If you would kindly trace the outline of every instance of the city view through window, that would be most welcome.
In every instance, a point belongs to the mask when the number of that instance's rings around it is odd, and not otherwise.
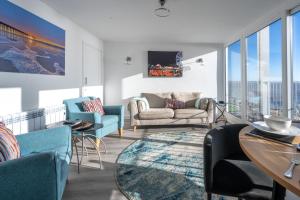
[[[226,76],[227,80],[227,90],[226,94],[228,106],[228,112],[238,117],[241,117],[242,92],[246,91],[246,100],[245,104],[246,112],[246,117],[248,121],[253,121],[262,120],[264,114],[280,115],[283,109],[282,90],[282,20],[277,20],[268,26],[246,37],[245,42],[246,76],[245,91],[242,87],[241,60],[241,40],[233,43],[227,47],[227,72]],[[290,99],[292,102],[292,116],[295,120],[300,118],[300,14],[299,12],[292,15],[291,19],[292,37],[291,41],[292,45],[292,82],[291,87],[292,95]]]
[[[239,118],[241,115],[241,64],[241,43],[242,42],[238,41],[228,46],[227,51],[227,91],[226,93],[227,95],[228,111]]]
[[[281,36],[281,26],[282,28],[281,20],[279,20],[246,38],[246,57],[247,79],[247,102],[246,106],[247,112],[247,117],[248,121],[261,120],[264,114],[269,114],[278,115],[282,107],[282,73]]]

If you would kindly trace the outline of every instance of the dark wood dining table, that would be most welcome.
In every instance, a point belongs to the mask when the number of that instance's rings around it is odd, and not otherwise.
[[[273,179],[274,181],[273,199],[280,200],[284,199],[286,189],[294,193],[300,197],[300,165],[295,167],[293,177],[291,178],[287,178],[282,174],[287,170],[291,163],[291,159],[299,154],[296,149],[295,146],[274,141],[249,135],[246,133],[250,133],[254,128],[251,126],[247,126],[240,131],[239,138],[240,145],[245,154],[246,154],[253,163]],[[291,142],[295,144],[300,142],[300,136],[296,136],[293,142]]]

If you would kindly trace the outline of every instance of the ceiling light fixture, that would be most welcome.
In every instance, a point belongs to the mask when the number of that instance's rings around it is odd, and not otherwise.
[[[164,6],[166,2],[166,0],[159,0],[159,5],[160,3],[161,7],[154,10],[154,14],[159,17],[168,17],[170,14],[170,10],[164,7]]]

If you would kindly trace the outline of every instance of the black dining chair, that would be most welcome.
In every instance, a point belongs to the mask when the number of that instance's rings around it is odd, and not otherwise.
[[[268,200],[272,199],[273,180],[257,168],[247,157],[243,152],[239,144],[239,131],[247,125],[245,124],[234,124],[216,128],[208,132],[204,141],[204,177],[205,189],[207,193],[207,199],[211,200],[212,194],[216,194],[235,197],[239,199],[256,200]]]

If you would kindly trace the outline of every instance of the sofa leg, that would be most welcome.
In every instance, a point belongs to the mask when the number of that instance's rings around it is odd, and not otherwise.
[[[209,129],[212,129],[213,128],[213,124],[211,123],[209,123]]]
[[[118,130],[120,138],[123,134],[123,128],[119,128]]]
[[[100,148],[100,139],[97,138],[96,140],[96,144],[97,148]]]
[[[133,126],[133,132],[136,132],[137,127],[135,126]]]

